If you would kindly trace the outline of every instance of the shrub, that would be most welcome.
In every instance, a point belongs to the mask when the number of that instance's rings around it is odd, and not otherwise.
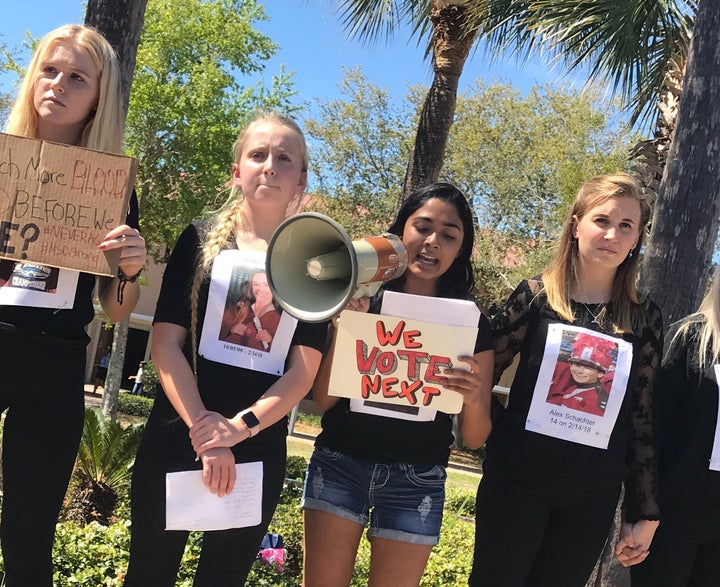
[[[154,398],[160,385],[159,378],[156,369],[152,360],[148,360],[143,370],[143,393],[150,398]]]
[[[129,415],[144,417],[149,416],[154,400],[151,398],[135,395],[128,393],[120,393],[118,399],[118,408],[119,412]]]
[[[471,517],[475,517],[475,503],[476,493],[472,491],[454,488],[446,488],[445,510],[446,514],[454,514],[458,516]]]
[[[66,517],[72,520],[86,523],[95,520],[104,525],[108,524],[114,512],[120,492],[129,489],[132,467],[144,426],[141,424],[124,427],[120,422],[108,419],[98,409],[86,408],[83,432],[73,473],[73,482],[71,486],[73,497],[65,513]]]
[[[55,566],[54,583],[60,586],[117,587],[122,585],[129,557],[130,525],[129,521],[121,521],[105,527],[93,522],[84,527],[66,522],[58,524],[53,555]],[[448,587],[466,585],[472,562],[474,534],[474,523],[459,518],[449,505],[446,509],[439,544],[434,548],[421,582],[421,587]],[[255,587],[273,586],[300,587],[302,577],[302,518],[298,498],[289,499],[283,498],[267,531],[282,534],[287,554],[284,572],[258,561],[251,570],[246,584]],[[200,552],[201,533],[191,533],[181,564],[176,587],[191,587]],[[366,587],[369,575],[370,544],[364,537],[360,542],[351,587]],[[451,491],[451,502],[456,502],[471,492]]]

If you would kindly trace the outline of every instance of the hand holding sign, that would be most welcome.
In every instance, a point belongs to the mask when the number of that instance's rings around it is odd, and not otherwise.
[[[147,255],[144,238],[140,234],[138,230],[123,224],[109,232],[98,246],[102,252],[119,251],[118,265],[125,275],[130,276],[137,274],[145,264]]]

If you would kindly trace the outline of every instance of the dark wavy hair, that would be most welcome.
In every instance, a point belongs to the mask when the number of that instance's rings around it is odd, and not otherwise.
[[[438,278],[438,297],[462,299],[467,299],[471,297],[475,284],[471,260],[474,244],[474,229],[473,214],[466,196],[452,184],[439,182],[415,190],[404,202],[398,212],[395,220],[387,231],[401,238],[408,218],[424,205],[428,201],[432,199],[439,199],[453,205],[456,209],[463,225],[463,240],[459,254],[447,271]],[[404,275],[386,284],[386,289],[397,291],[401,290],[404,283]]]

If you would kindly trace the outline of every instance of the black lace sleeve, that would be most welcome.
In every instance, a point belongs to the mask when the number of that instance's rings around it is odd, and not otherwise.
[[[649,299],[645,304],[646,324],[640,341],[636,348],[636,353],[639,346],[639,362],[633,380],[629,382],[628,391],[632,393],[631,416],[631,425],[628,449],[629,474],[626,480],[624,509],[626,522],[634,522],[641,519],[656,520],[660,519],[658,491],[658,462],[655,439],[655,413],[653,404],[655,379],[661,364],[663,347],[663,324],[660,309]]]
[[[495,353],[493,383],[497,384],[502,374],[512,363],[514,358],[521,349],[527,332],[529,321],[529,313],[532,302],[542,288],[542,284],[537,280],[523,280],[509,297],[500,312],[493,317],[492,326]]]

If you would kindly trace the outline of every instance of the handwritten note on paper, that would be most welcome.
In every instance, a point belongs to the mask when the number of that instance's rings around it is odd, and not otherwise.
[[[220,530],[258,525],[261,521],[263,468],[262,462],[236,464],[236,481],[232,493],[223,497],[219,497],[209,491],[202,481],[202,471],[186,471],[166,474],[166,530],[195,530],[199,531]]]

